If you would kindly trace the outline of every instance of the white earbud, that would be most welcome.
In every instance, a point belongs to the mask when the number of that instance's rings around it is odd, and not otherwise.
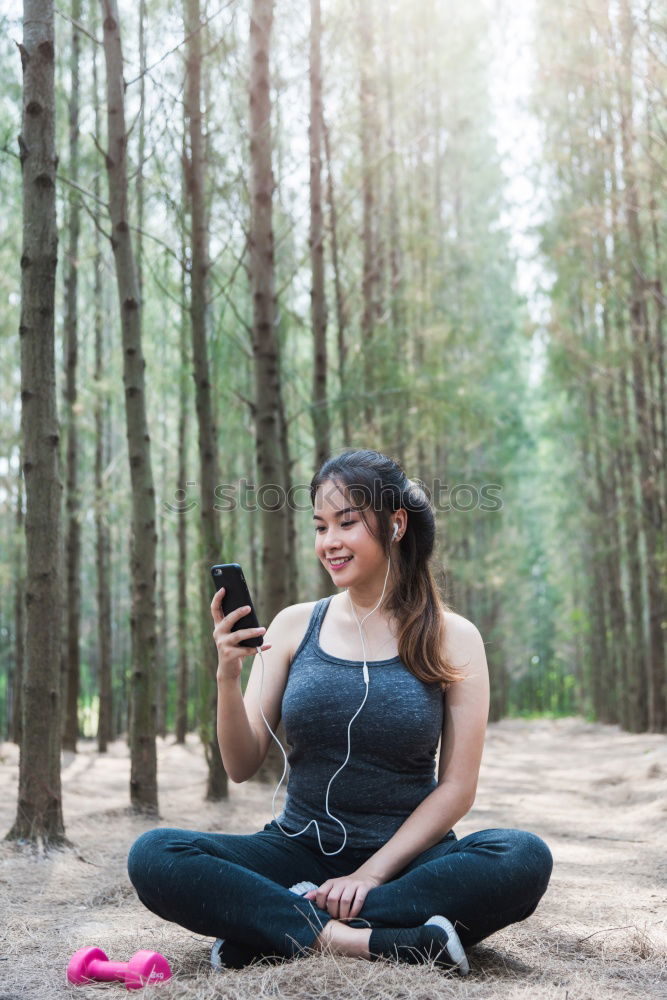
[[[399,526],[396,522],[394,525],[394,530],[392,538],[392,542],[395,540],[399,530]]]

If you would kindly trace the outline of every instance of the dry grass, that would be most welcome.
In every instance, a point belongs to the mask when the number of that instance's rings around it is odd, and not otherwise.
[[[159,989],[159,1000],[233,1000],[260,997],[341,1000],[445,1000],[665,1000],[667,996],[667,865],[664,848],[667,813],[667,745],[663,736],[625,734],[615,728],[571,719],[554,721],[507,720],[490,726],[475,809],[456,827],[459,836],[486,827],[517,826],[543,835],[554,853],[555,867],[548,892],[531,918],[501,931],[469,951],[472,974],[463,980],[428,966],[393,965],[318,954],[277,965],[261,962],[242,970],[211,974],[208,962],[210,943],[154,916],[137,901],[126,874],[125,859],[133,839],[153,824],[127,814],[129,764],[125,744],[116,742],[105,759],[96,756],[93,745],[82,743],[79,755],[64,755],[63,780],[67,834],[76,846],[44,857],[0,841],[0,1000],[51,1000],[62,996],[87,1000],[120,994],[118,985],[69,987],[64,975],[70,954],[84,945],[97,944],[115,959],[127,959],[136,950],[149,947],[168,956],[174,979]],[[195,738],[184,749],[169,742],[159,744],[161,825],[244,833],[260,829],[269,818],[273,787],[257,783],[231,787],[229,801],[215,806],[203,802],[204,764]],[[15,746],[0,745],[0,825],[7,831],[14,817],[18,756]]]

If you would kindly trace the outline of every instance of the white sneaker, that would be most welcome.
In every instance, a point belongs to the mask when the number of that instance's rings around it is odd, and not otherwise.
[[[421,926],[405,928],[373,928],[369,941],[369,950],[372,959],[385,957],[412,964],[420,964],[432,959],[437,967],[455,970],[461,976],[469,974],[470,968],[468,960],[456,930],[448,919],[440,915],[434,915]]]
[[[290,887],[289,891],[301,896],[302,896],[312,890],[316,890],[318,886],[312,882],[306,881],[302,881]]]

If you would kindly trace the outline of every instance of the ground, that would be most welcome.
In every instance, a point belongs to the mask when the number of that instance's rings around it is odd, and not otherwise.
[[[160,920],[138,903],[124,867],[128,849],[137,835],[155,825],[244,833],[260,830],[271,817],[273,786],[258,782],[230,786],[229,799],[219,804],[204,803],[205,766],[198,738],[190,737],[185,747],[175,745],[172,738],[159,742],[160,820],[152,823],[127,814],[129,762],[126,744],[118,740],[104,757],[97,754],[93,743],[81,741],[78,755],[63,755],[63,796],[67,834],[75,847],[43,857],[0,840],[0,981],[0,1000],[43,1000],[125,995],[122,986],[69,987],[66,982],[67,958],[80,947],[97,944],[112,958],[126,961],[136,950],[150,948],[167,956],[174,978],[159,989],[159,1000],[197,1000],[268,997],[385,1000],[437,1000],[441,998],[505,1000],[666,1000],[667,988],[667,740],[656,734],[634,735],[578,719],[555,720],[506,720],[489,726],[475,807],[455,828],[459,838],[477,829],[518,826],[544,837],[555,857],[550,886],[533,916],[490,937],[469,952],[472,974],[463,979],[427,966],[394,965],[319,954],[278,965],[259,964],[243,970],[212,974],[208,962],[211,941]],[[0,831],[6,832],[14,820],[18,774],[18,748],[0,743]]]

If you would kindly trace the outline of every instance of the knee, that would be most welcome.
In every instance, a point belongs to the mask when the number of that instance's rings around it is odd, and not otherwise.
[[[142,834],[133,844],[128,854],[127,867],[129,878],[136,890],[140,892],[141,888],[155,875],[155,868],[160,862],[160,858],[170,839],[171,830],[157,828]]]
[[[528,831],[512,830],[517,863],[535,888],[537,894],[541,897],[545,892],[549,882],[553,867],[553,858],[550,848],[539,836]]]

